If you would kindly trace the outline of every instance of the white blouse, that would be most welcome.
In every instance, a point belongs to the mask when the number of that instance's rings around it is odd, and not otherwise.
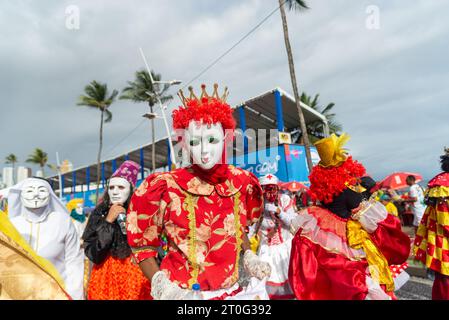
[[[80,247],[80,240],[76,229],[67,213],[50,212],[47,217],[43,220],[27,216],[24,214],[11,218],[12,223],[24,238],[28,242],[38,255],[50,261],[58,271],[64,280],[67,293],[75,300],[83,300],[83,286],[84,270],[83,253]]]

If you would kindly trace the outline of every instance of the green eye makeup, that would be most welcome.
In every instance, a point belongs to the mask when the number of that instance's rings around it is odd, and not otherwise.
[[[198,139],[193,139],[189,141],[189,145],[192,146],[198,146],[200,144],[200,140]]]

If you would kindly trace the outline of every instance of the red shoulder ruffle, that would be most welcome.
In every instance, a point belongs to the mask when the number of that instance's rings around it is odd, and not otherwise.
[[[449,173],[447,172],[442,172],[430,180],[428,184],[428,187],[431,188],[442,186],[449,187]]]

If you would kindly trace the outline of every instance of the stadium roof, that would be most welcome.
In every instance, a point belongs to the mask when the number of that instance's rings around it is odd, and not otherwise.
[[[275,92],[279,91],[281,98],[283,114],[284,127],[284,131],[291,132],[299,128],[299,117],[294,98],[286,92],[278,87],[250,99],[233,107],[234,111],[234,116],[237,123],[237,128],[241,128],[239,107],[243,107],[245,111],[245,120],[247,129],[267,129],[267,143],[270,140],[269,129],[277,129],[278,125],[276,114]],[[127,154],[122,154],[103,161],[104,165],[100,170],[104,170],[103,175],[106,179],[112,175],[114,167],[119,167],[121,163],[128,159],[141,164],[141,154],[143,156],[145,175],[150,172],[151,164],[151,142],[129,151]],[[66,187],[73,185],[73,177],[76,180],[75,185],[86,185],[88,178],[91,184],[97,181],[97,164],[95,163],[90,165],[77,168],[69,172],[63,173],[64,185]],[[163,137],[155,142],[156,163],[156,167],[160,170],[168,169],[168,149],[167,136]],[[323,123],[323,132],[327,135],[327,122],[325,116],[301,102],[301,105],[306,123],[310,123],[318,121]],[[59,189],[59,181],[57,175],[49,178],[55,189]],[[233,148],[238,155],[243,154],[242,150]],[[250,143],[249,152],[254,150]],[[89,170],[89,178],[87,173]]]
[[[276,129],[277,125],[275,103],[275,91],[278,90],[281,94],[283,113],[284,126],[287,132],[299,127],[299,117],[295,99],[289,94],[280,88],[275,88],[250,99],[233,108],[243,106],[246,111],[246,124],[247,128],[260,129],[266,128],[267,129],[271,128]],[[306,123],[318,121],[326,123],[326,117],[312,108],[301,102],[301,105]],[[234,116],[237,121],[237,127],[241,127],[239,116],[235,111]]]

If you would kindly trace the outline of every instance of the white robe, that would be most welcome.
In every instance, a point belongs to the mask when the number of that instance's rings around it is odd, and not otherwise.
[[[74,300],[81,300],[84,298],[83,293],[84,269],[83,251],[80,246],[80,240],[76,229],[66,208],[56,196],[48,182],[42,183],[43,180],[35,178],[29,178],[22,181],[10,189],[8,195],[8,215],[12,223],[24,238],[31,246],[38,255],[50,261],[59,272],[65,283],[65,290]],[[31,180],[37,180],[40,184],[44,184],[49,191],[50,197],[48,204],[44,207],[37,210],[30,209],[24,206],[21,200],[21,193],[24,184]]]
[[[260,240],[260,245],[258,251],[258,255],[262,261],[268,262],[271,267],[271,274],[267,282],[267,290],[271,297],[284,298],[289,297],[293,297],[293,293],[288,282],[288,274],[291,246],[293,236],[289,231],[291,222],[297,215],[292,206],[284,212],[280,206],[281,211],[279,215],[279,220],[281,221],[281,225],[276,228],[276,219],[265,208],[263,219],[259,230]],[[278,230],[278,234],[273,238],[277,239],[271,243],[267,236],[269,232],[274,229]],[[273,204],[270,204],[274,207],[277,207]]]
[[[45,219],[39,222],[31,222],[40,220],[29,218],[24,214],[11,218],[11,222],[21,234],[30,244],[37,254],[50,261],[56,268],[64,280],[67,293],[75,300],[79,300],[83,299],[83,286],[84,268],[83,253],[80,247],[80,242],[78,234],[70,216],[64,212],[50,212]]]

